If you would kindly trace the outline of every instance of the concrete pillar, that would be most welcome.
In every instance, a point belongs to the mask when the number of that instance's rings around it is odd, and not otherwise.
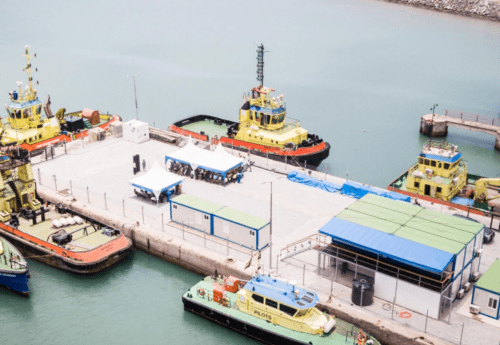
[[[443,116],[435,114],[434,116],[431,114],[427,114],[421,117],[420,132],[425,135],[435,137],[443,137],[447,136],[447,132],[448,126],[446,121]]]

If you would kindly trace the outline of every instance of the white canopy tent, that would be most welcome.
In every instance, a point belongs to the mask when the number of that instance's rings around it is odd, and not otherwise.
[[[231,170],[243,164],[244,160],[242,158],[236,157],[227,152],[220,143],[214,151],[205,150],[195,146],[190,137],[187,144],[182,148],[170,154],[165,156],[165,160],[166,164],[170,160],[179,162],[185,164],[189,164],[194,170],[198,168],[219,173],[225,178],[227,173]]]
[[[184,178],[166,171],[165,169],[161,167],[159,163],[155,161],[151,169],[145,174],[139,177],[133,179],[129,181],[132,186],[149,192],[154,194],[158,202],[160,194],[165,191],[169,190],[173,188],[177,185],[183,182]]]

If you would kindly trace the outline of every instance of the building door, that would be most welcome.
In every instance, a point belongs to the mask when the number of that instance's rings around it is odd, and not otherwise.
[[[430,193],[431,189],[430,185],[426,184],[425,185],[424,193],[426,196],[430,196]]]

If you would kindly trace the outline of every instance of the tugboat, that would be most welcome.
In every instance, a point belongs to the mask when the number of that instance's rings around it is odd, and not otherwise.
[[[247,336],[268,344],[322,344],[337,345],[349,343],[380,345],[378,341],[365,332],[346,322],[320,311],[315,306],[320,301],[316,293],[295,286],[295,282],[286,283],[269,276],[257,274],[248,282],[231,276],[227,277],[207,277],[188,290],[182,297],[184,309]]]
[[[42,102],[38,99],[37,90],[33,88],[32,67],[30,60],[37,55],[30,56],[29,52],[30,46],[25,46],[25,57],[28,65],[22,70],[28,73],[28,84],[23,92],[21,82],[17,82],[19,88],[9,93],[10,102],[5,105],[8,116],[5,120],[0,121],[0,147],[19,145],[23,148],[32,151],[65,141],[67,142],[87,136],[90,129],[97,127],[107,130],[112,122],[121,119],[118,115],[101,114],[97,111],[86,109],[76,113],[65,114],[66,110],[62,108],[53,116],[50,106],[50,95],[43,106],[46,115],[42,115]]]
[[[0,237],[0,285],[17,293],[27,297],[29,296],[28,277],[29,279],[29,269],[26,261],[17,248],[4,238]]]
[[[130,250],[132,243],[120,230],[110,228],[101,223],[58,204],[45,207],[37,198],[36,187],[30,162],[27,158],[29,152],[18,147],[9,149],[0,156],[0,235],[13,242],[22,253],[51,266],[75,273],[82,274],[96,274],[125,258]]]
[[[396,192],[429,201],[436,202],[476,214],[483,215],[485,210],[491,210],[499,205],[491,201],[499,198],[498,188],[487,188],[494,186],[500,186],[500,178],[489,179],[468,173],[468,169],[457,146],[442,141],[430,140],[424,144],[422,151],[419,155],[417,163],[389,184],[387,189]]]
[[[287,112],[283,94],[273,98],[272,94],[275,90],[264,86],[263,82],[264,78],[263,72],[264,62],[264,46],[260,45],[257,51],[257,79],[260,83],[259,87],[254,87],[249,94],[243,94],[243,103],[239,113],[239,123],[232,121],[208,115],[196,115],[176,122],[170,126],[170,130],[182,135],[191,136],[199,140],[216,143],[220,142],[227,147],[261,156],[299,166],[315,169],[329,156],[330,145],[316,135],[308,133],[297,120],[287,121]]]

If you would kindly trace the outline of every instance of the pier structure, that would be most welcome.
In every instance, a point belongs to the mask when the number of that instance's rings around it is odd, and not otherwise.
[[[485,116],[451,110],[446,110],[445,115],[435,114],[426,114],[421,117],[420,132],[425,135],[432,137],[445,137],[448,133],[448,126],[464,129],[477,132],[483,132],[495,136],[495,149],[500,151],[500,119]]]
[[[104,141],[92,143],[74,142],[68,144],[67,155],[62,147],[53,159],[34,158],[34,172],[39,188],[39,196],[46,201],[63,203],[68,207],[124,231],[133,241],[137,248],[192,271],[207,275],[215,272],[247,278],[256,270],[257,264],[262,265],[261,272],[287,281],[295,280],[299,285],[318,293],[321,308],[348,322],[357,325],[384,343],[397,345],[424,344],[446,345],[459,343],[461,330],[465,324],[464,344],[486,345],[500,338],[500,329],[455,312],[470,301],[470,292],[455,306],[448,322],[437,320],[417,312],[409,311],[412,317],[403,319],[398,315],[409,310],[397,304],[375,299],[373,305],[362,307],[352,306],[350,288],[326,273],[325,260],[318,261],[318,251],[311,249],[312,242],[302,241],[306,237],[319,235],[317,231],[332,218],[356,202],[353,198],[337,193],[331,193],[290,181],[285,176],[291,170],[298,170],[319,179],[341,184],[347,180],[317,171],[308,171],[251,154],[250,160],[255,163],[240,184],[230,184],[225,187],[187,178],[181,192],[226,205],[265,218],[270,216],[270,186],[268,182],[273,182],[272,210],[273,228],[272,235],[273,257],[268,249],[262,250],[260,264],[256,252],[189,228],[189,224],[178,224],[171,222],[169,204],[158,205],[136,198],[128,182],[132,176],[132,155],[138,154],[147,161],[149,168],[155,160],[161,162],[165,155],[184,145],[185,137],[176,146],[153,140],[137,144],[118,138],[109,137]],[[485,249],[481,261],[481,271],[485,272],[500,245],[493,242],[491,249]],[[446,213],[458,213],[440,205],[420,201],[423,206]],[[299,254],[283,258],[279,256],[282,247]],[[246,266],[252,256],[251,266]],[[480,340],[476,334],[483,334]]]

